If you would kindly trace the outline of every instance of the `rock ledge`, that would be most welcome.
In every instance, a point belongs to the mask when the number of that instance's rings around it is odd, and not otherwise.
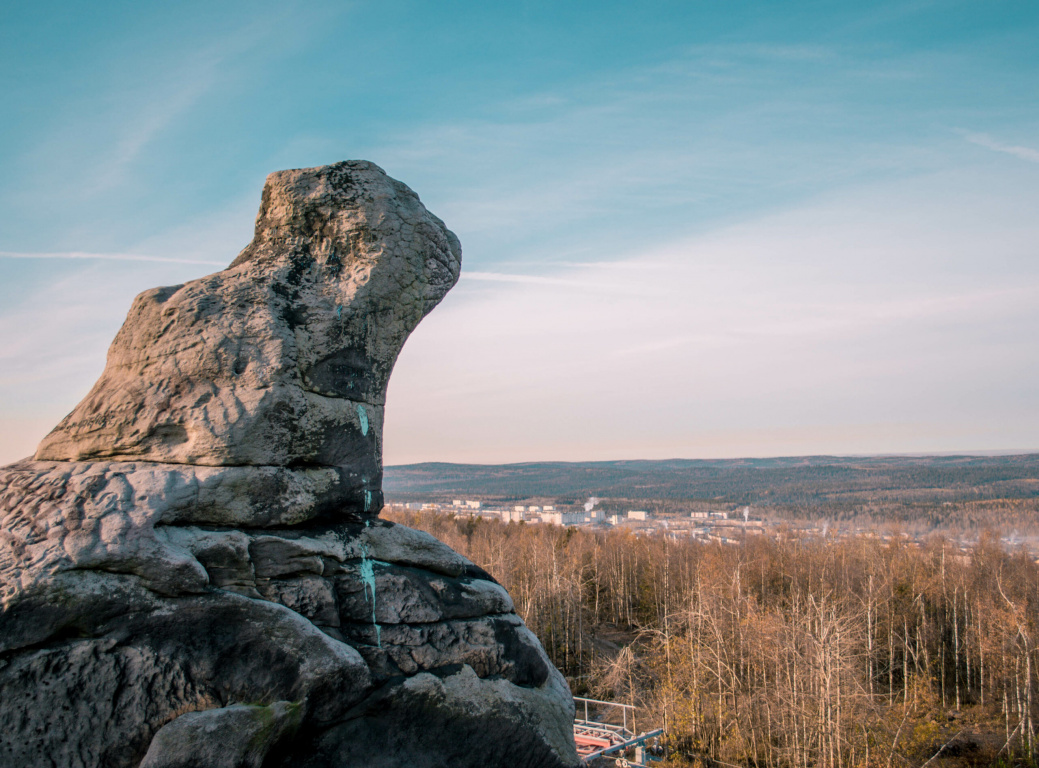
[[[351,161],[320,168],[278,172],[267,178],[253,240],[226,270],[183,285],[149,290],[138,297],[110,349],[104,373],[85,399],[41,443],[35,457],[0,471],[0,765],[139,768],[327,766],[574,766],[573,703],[564,680],[514,610],[508,594],[488,574],[427,534],[380,520],[383,412],[388,375],[407,336],[458,279],[461,254],[457,238],[406,187],[369,162]]]

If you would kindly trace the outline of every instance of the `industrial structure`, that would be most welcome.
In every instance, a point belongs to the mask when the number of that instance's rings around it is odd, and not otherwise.
[[[647,742],[660,736],[664,730],[658,728],[638,733],[635,723],[635,706],[586,698],[574,697],[576,711],[574,725],[574,736],[578,754],[583,764],[589,765],[598,758],[614,758],[618,764],[635,768],[647,768]],[[633,759],[627,759],[626,754],[633,751]]]

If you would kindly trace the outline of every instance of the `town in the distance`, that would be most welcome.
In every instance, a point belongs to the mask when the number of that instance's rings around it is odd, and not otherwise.
[[[854,525],[835,525],[827,521],[796,521],[779,518],[750,506],[718,505],[680,512],[655,512],[642,509],[603,509],[599,498],[591,497],[583,505],[537,504],[504,504],[477,499],[465,498],[446,501],[388,501],[387,511],[432,513],[457,518],[469,518],[518,524],[578,527],[586,530],[623,531],[636,536],[653,536],[737,545],[754,536],[769,536],[781,539],[802,536],[815,536],[839,539],[858,537],[888,541],[898,540],[912,547],[920,547],[936,530],[906,530],[903,526],[865,527]],[[1039,542],[1034,536],[1023,536],[1016,531],[1000,536],[1003,543],[1011,548],[1022,547],[1039,560]],[[949,531],[939,531],[954,542],[962,553],[967,554],[978,541],[977,534],[950,535]]]
[[[1039,556],[1039,453],[995,456],[798,457],[763,459],[584,462],[546,462],[505,465],[425,464],[387,467],[384,485],[390,510],[433,513],[513,524],[575,526],[591,531],[625,531],[637,536],[655,536],[736,545],[752,537],[810,537],[897,540],[920,547],[936,534],[968,553],[985,534],[998,537],[1005,546]]]
[[[657,514],[644,510],[629,509],[622,512],[611,512],[598,507],[600,500],[592,496],[581,507],[531,504],[505,506],[490,504],[474,499],[453,499],[450,503],[432,502],[412,502],[390,503],[388,507],[416,511],[426,511],[455,516],[485,518],[509,523],[546,524],[561,526],[617,527],[637,535],[663,535],[717,541],[736,545],[744,535],[760,535],[766,532],[766,521],[753,517],[750,507],[746,506],[741,509],[708,509],[690,512],[686,517],[678,513]]]

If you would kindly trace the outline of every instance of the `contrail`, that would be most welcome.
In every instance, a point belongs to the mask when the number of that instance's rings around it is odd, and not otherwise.
[[[226,267],[225,262],[220,262],[204,260],[138,255],[132,254],[110,254],[78,252],[28,253],[0,251],[0,257],[20,259],[63,259],[96,260],[132,261],[141,262],[158,262],[192,264]]]

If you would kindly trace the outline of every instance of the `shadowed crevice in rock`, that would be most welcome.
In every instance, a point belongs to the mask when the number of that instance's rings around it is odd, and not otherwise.
[[[459,277],[461,249],[456,237],[422,205],[416,194],[369,162],[351,161],[320,168],[278,172],[267,177],[253,240],[226,270],[182,285],[149,290],[138,296],[109,351],[106,369],[87,397],[42,442],[34,458],[52,461],[139,461],[221,467],[341,467],[358,478],[340,497],[342,507],[373,515],[379,510],[370,496],[380,494],[383,409],[388,378],[404,341],[421,319],[435,307]]]
[[[222,708],[184,714],[162,727],[152,740],[140,768],[177,768],[192,764],[209,768],[260,768],[272,747],[297,731],[301,720],[300,707],[290,702],[279,701],[267,706],[255,705],[233,705]]]
[[[460,268],[459,242],[410,190],[368,162],[352,162],[272,174],[265,185],[254,239],[226,270],[183,285],[154,289],[137,296],[94,389],[41,444],[35,458],[0,469],[0,765],[135,768],[326,766],[574,766],[573,704],[565,682],[515,612],[509,595],[489,574],[426,533],[376,519],[381,506],[383,406],[389,374],[407,335],[456,282]]]
[[[397,768],[399,754],[408,753],[413,768],[447,768],[454,765],[519,766],[526,768],[558,764],[559,755],[572,749],[572,699],[563,681],[553,681],[555,695],[550,697],[497,680],[480,679],[470,667],[462,666],[393,679],[351,711],[341,723],[325,728],[310,728],[299,734],[308,755],[301,760],[289,750],[275,750],[269,764],[278,768],[300,767],[305,768]],[[527,735],[532,731],[544,734],[542,739],[533,743]]]

